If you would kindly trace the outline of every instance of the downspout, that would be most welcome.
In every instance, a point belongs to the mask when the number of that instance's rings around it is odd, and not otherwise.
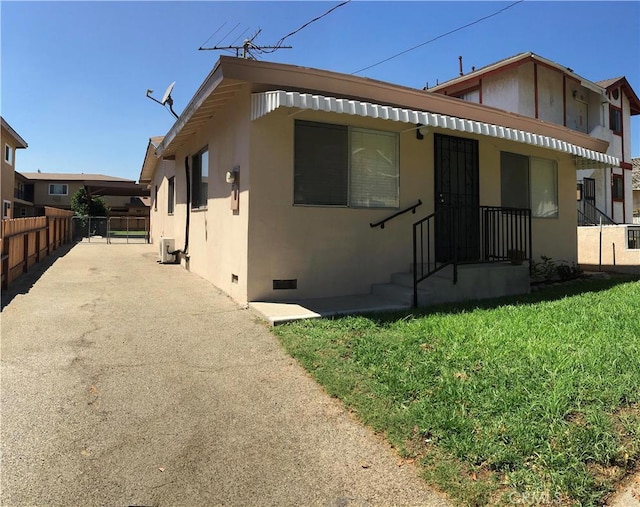
[[[189,258],[188,253],[189,239],[190,221],[191,199],[191,183],[190,179],[189,158],[187,155],[185,159],[186,194],[186,208],[185,231],[185,239],[184,248],[181,250],[176,250],[168,253],[172,255],[176,255],[180,253],[187,259]]]

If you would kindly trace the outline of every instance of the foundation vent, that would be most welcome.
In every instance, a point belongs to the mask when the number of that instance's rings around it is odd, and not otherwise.
[[[293,290],[297,289],[297,279],[291,279],[287,280],[273,280],[273,290]]]

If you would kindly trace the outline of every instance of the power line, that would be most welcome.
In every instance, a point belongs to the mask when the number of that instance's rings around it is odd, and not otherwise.
[[[283,37],[277,42],[271,50],[267,51],[261,51],[264,53],[271,53],[278,49],[284,41],[286,39],[292,36],[308,26],[313,23],[321,19],[340,7],[344,6],[352,0],[347,0],[333,7],[323,14],[307,22],[297,29]]]
[[[525,0],[519,0],[489,15],[485,16],[465,25],[452,30],[427,41],[405,50],[392,56],[373,64],[353,72],[352,74],[356,74],[387,62],[398,57],[416,49],[440,39],[444,37],[472,26],[497,15],[507,10],[524,1]]]

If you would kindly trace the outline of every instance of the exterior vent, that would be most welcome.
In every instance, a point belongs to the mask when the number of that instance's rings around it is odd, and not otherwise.
[[[297,289],[297,279],[291,279],[287,280],[273,280],[273,290],[293,290]]]
[[[175,238],[161,237],[159,243],[159,259],[160,263],[164,264],[169,263],[176,263],[176,255],[169,253],[175,251]]]

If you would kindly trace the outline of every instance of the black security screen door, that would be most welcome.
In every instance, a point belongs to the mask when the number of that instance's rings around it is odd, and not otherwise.
[[[474,140],[436,134],[434,138],[435,142],[435,211],[443,210],[438,215],[435,223],[436,257],[439,262],[447,262],[453,260],[454,244],[458,262],[473,261],[479,259],[479,181],[478,141]]]

